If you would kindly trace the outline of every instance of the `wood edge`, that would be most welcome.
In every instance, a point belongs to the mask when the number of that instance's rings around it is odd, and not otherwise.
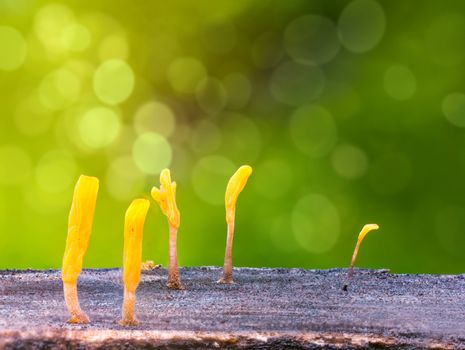
[[[459,345],[452,341],[440,341],[415,337],[389,336],[378,335],[369,333],[325,332],[242,332],[165,331],[115,330],[75,330],[45,328],[33,331],[0,330],[0,347],[12,349],[31,347],[41,348],[45,345],[49,348],[80,348],[84,346],[93,348],[123,345],[127,348],[136,348],[145,346],[160,347],[168,345],[172,348],[195,347],[220,348],[240,348],[255,347],[266,348],[292,346],[297,347],[324,348],[328,347],[341,348],[367,349],[372,348],[394,349],[405,348],[446,349],[457,349]]]

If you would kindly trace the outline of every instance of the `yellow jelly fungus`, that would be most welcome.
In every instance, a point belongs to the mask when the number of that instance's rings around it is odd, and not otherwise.
[[[358,241],[360,241],[361,242],[370,231],[374,230],[378,230],[379,228],[380,227],[376,224],[366,224],[362,229],[360,233],[359,232]]]
[[[124,290],[124,296],[121,325],[129,326],[138,324],[135,315],[135,296],[136,290],[140,281],[141,267],[142,245],[143,231],[146,215],[150,206],[150,202],[145,199],[136,199],[131,204],[127,210],[125,215],[124,238],[124,245],[123,262],[124,268],[123,272]]]
[[[91,231],[95,209],[99,185],[99,181],[96,177],[81,176],[78,181],[75,188],[71,210],[69,215],[68,232],[63,260],[62,271],[62,276],[65,300],[70,316],[69,323],[88,323],[89,319],[85,312],[81,310],[78,299],[77,290],[77,280],[80,274],[82,267],[83,259],[87,249]]]
[[[167,287],[174,289],[183,289],[180,279],[176,247],[177,231],[180,225],[180,214],[176,204],[176,182],[171,182],[171,178],[169,169],[164,169],[160,175],[160,188],[154,187],[152,189],[151,194],[153,198],[159,205],[163,213],[168,219],[170,236],[169,241],[169,259],[168,278]]]
[[[252,168],[248,165],[244,165],[239,168],[236,172],[230,179],[228,183],[225,195],[226,216],[226,220],[228,224],[234,222],[236,202],[239,195],[242,191],[246,184],[248,179],[252,172]]]
[[[349,269],[348,278],[349,279],[351,278],[353,274],[353,270],[358,252],[362,241],[363,241],[365,237],[370,231],[379,229],[379,226],[376,224],[366,224],[359,233],[357,241],[352,257],[351,264]],[[344,290],[347,290],[347,285],[348,284],[344,285]]]
[[[217,282],[222,283],[233,283],[232,274],[232,249],[234,230],[235,214],[237,198],[244,188],[252,172],[252,167],[245,165],[239,168],[229,181],[226,190],[225,199],[227,230],[227,239],[224,263],[223,277]]]

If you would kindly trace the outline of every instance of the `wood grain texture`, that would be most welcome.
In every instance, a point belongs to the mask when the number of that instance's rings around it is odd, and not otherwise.
[[[120,269],[84,270],[79,280],[79,294],[81,305],[91,319],[91,325],[68,325],[59,271],[0,271],[0,348],[13,349],[77,349],[196,348],[241,348],[362,349],[379,348],[402,349],[431,348],[465,349],[465,275],[410,275],[391,274],[386,270],[357,270],[347,292],[342,290],[347,274],[347,269],[314,270],[294,269],[262,269],[240,268],[234,271],[235,285],[215,284],[223,270],[215,267],[181,268],[182,280],[186,289],[181,291],[169,290],[165,286],[167,272],[163,268],[144,273],[137,294],[136,313],[141,325],[126,329],[115,323],[120,317],[123,293]]]

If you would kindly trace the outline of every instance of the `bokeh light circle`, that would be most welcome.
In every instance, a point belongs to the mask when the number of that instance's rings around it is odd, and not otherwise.
[[[306,64],[320,64],[328,62],[334,58],[339,51],[340,45],[336,27],[331,20],[324,17],[315,15],[306,15],[293,20],[287,27],[284,34],[284,44],[288,54],[298,62]]]
[[[337,139],[337,128],[332,116],[326,109],[318,105],[304,105],[296,110],[291,116],[289,128],[292,140],[299,151],[311,157],[320,157],[326,155],[333,147]]]
[[[164,136],[153,132],[149,132],[138,136],[133,145],[132,154],[135,164],[140,170],[146,174],[155,175],[160,173],[165,168],[170,166],[172,159],[172,150],[171,146]]]
[[[416,81],[415,77],[412,72],[408,67],[401,65],[393,65],[386,70],[384,77],[384,87],[386,91],[389,95],[395,99],[400,100],[406,100],[412,97],[416,90]]]
[[[0,26],[0,70],[8,71],[12,71],[19,68],[25,61],[27,53],[27,44],[20,32],[15,29],[15,28],[7,26]]]
[[[123,102],[130,96],[134,88],[134,83],[135,81],[134,74],[131,67],[124,61],[119,59],[112,59],[104,62],[98,67],[93,76],[93,86],[95,94],[102,102],[113,105]]]
[[[349,50],[356,53],[361,53],[366,52],[374,48],[380,41],[385,31],[386,21],[383,8],[375,0],[352,0],[343,10],[339,18],[338,25],[340,39],[343,45]]]
[[[368,158],[363,150],[353,145],[349,144],[343,144],[336,146],[331,155],[331,161],[333,168],[338,175],[344,178],[352,180],[353,179],[357,179],[361,177],[366,173],[368,166]]]
[[[136,165],[133,158],[130,156],[123,156],[112,160],[108,168],[106,176],[106,183],[107,189],[111,196],[117,200],[126,201],[138,196],[143,191],[145,183],[145,175]]]
[[[38,91],[40,100],[44,106],[52,110],[60,110],[65,108],[78,99],[81,93],[82,86],[80,78],[72,70],[65,68],[61,68],[49,74],[42,80]]]
[[[155,132],[167,137],[171,136],[174,131],[176,122],[174,114],[170,107],[158,101],[149,101],[139,107],[136,112],[134,118],[134,128],[139,135],[148,132]]]
[[[291,220],[294,237],[301,247],[310,252],[315,253],[323,253],[329,251],[336,243],[340,233],[340,220],[338,211],[334,204],[325,196],[318,194],[308,194],[300,199],[295,206],[293,210]]]
[[[0,148],[0,184],[5,185],[16,185],[20,184],[26,180],[32,171],[32,162],[30,156],[20,147],[13,145],[2,145]]]
[[[325,76],[323,72],[319,67],[300,64],[296,62],[289,61],[281,64],[276,68],[272,74],[270,81],[270,89],[272,94],[275,99],[283,103],[291,105],[299,105],[313,100],[320,96],[325,86]]]
[[[226,91],[223,85],[218,79],[209,77],[210,78],[203,79],[198,85],[196,89],[196,96],[197,102],[203,111],[210,115],[214,115],[221,111],[225,107],[227,99]]]
[[[102,40],[100,45],[98,49],[98,55],[101,61],[106,61],[112,59],[116,59],[127,60],[129,53],[129,45],[125,37],[118,35],[109,35]]]
[[[200,81],[207,77],[207,73],[206,69],[200,61],[195,58],[191,57],[180,57],[175,60],[170,64],[168,68],[167,75],[168,80],[173,88],[178,92],[185,93],[193,93],[196,89]]]
[[[220,205],[224,203],[224,195],[227,183],[236,170],[234,163],[230,160],[221,156],[208,156],[199,160],[194,167],[192,173],[192,185],[195,192],[199,198],[208,203],[214,205]]]
[[[442,106],[442,111],[447,120],[452,124],[459,127],[465,127],[465,94],[459,92],[455,92],[448,95],[443,99]]]
[[[41,42],[51,53],[55,54],[64,52],[67,48],[63,45],[63,34],[66,28],[74,23],[75,17],[72,11],[66,6],[64,4],[52,3],[53,4],[48,4],[39,9],[35,15],[34,28],[35,33]]]
[[[121,123],[119,115],[112,109],[104,107],[94,107],[83,114],[79,121],[78,129],[80,138],[86,146],[93,149],[97,149],[105,147],[111,144],[118,137],[121,127]]]
[[[77,166],[73,156],[70,152],[63,150],[54,150],[46,153],[42,156],[35,170],[35,179],[38,186],[42,191],[49,193],[55,193],[67,190],[72,186],[76,177]]]
[[[71,51],[79,52],[83,51],[88,48],[91,42],[91,34],[88,28],[81,24],[73,23],[64,28],[61,39],[64,47]]]

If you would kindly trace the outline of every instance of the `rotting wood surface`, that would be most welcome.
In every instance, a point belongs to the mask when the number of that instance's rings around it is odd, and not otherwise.
[[[238,268],[234,270],[235,285],[216,284],[222,270],[215,267],[181,268],[182,281],[186,289],[180,291],[170,290],[165,287],[166,269],[157,269],[143,273],[141,283],[137,291],[136,313],[140,323],[138,327],[125,328],[115,323],[120,317],[123,294],[120,269],[99,269],[83,270],[78,287],[81,305],[91,319],[91,325],[66,325],[67,317],[59,271],[0,271],[0,348],[15,349],[54,348],[58,349],[97,348],[103,349],[118,348],[130,349],[143,348],[244,348],[361,349],[378,348],[404,349],[427,348],[465,348],[465,275],[425,275],[391,274],[386,270],[357,270],[347,292],[341,290],[346,281],[347,269],[314,270],[296,269],[264,269]]]

